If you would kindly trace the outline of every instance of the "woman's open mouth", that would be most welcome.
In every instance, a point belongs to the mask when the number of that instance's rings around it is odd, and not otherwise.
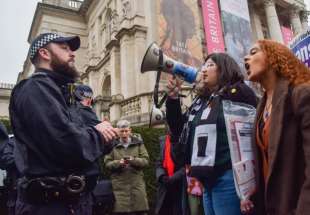
[[[244,65],[248,76],[250,75],[250,67],[249,63],[245,63]]]

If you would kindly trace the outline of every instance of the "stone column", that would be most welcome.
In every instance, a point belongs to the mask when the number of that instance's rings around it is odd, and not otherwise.
[[[305,10],[301,12],[301,19],[302,27],[304,31],[308,30],[310,28],[308,22],[308,16],[310,15],[310,11],[305,11]]]
[[[122,94],[121,93],[121,86],[120,57],[120,52],[119,47],[114,46],[111,50],[111,61],[110,59],[111,65],[111,89],[112,101],[112,105],[110,108],[110,119],[112,122],[119,119],[121,116],[121,107],[119,103],[123,98]]]
[[[152,91],[153,87],[154,86],[150,84],[149,75],[150,74],[144,73],[146,74],[141,74],[140,69],[141,69],[141,65],[146,49],[146,32],[141,30],[137,29],[134,36],[134,47],[133,51],[134,55],[134,70],[136,82],[136,90],[137,94],[145,93],[148,92]]]
[[[133,50],[134,50],[132,37],[127,34],[125,34],[121,37],[120,42],[120,53],[121,65],[120,69],[121,73],[121,93],[124,95],[125,99],[136,95],[136,80],[135,75],[137,71],[135,71]]]
[[[137,29],[134,36],[134,67],[136,83],[136,93],[138,94],[147,93],[153,91],[154,86],[156,82],[152,82],[152,76],[154,76],[154,73],[147,73],[141,74],[141,72],[140,72],[142,60],[144,56],[146,49],[146,30],[144,29]],[[141,110],[140,110],[142,114],[147,113],[149,113],[149,105],[147,97],[143,98],[139,98],[141,99]]]
[[[295,6],[293,4],[292,8],[289,13],[290,17],[290,21],[293,28],[294,35],[298,35],[297,34],[302,32],[302,27],[299,14],[299,9]]]
[[[250,17],[252,29],[253,31],[253,37],[254,41],[255,41],[259,39],[264,39],[264,35],[262,29],[262,25],[259,14],[255,11],[255,6],[252,2],[251,4],[249,4]]]
[[[283,43],[283,39],[279,21],[275,5],[274,0],[264,0],[264,7],[266,15],[268,27],[271,38],[272,39]]]

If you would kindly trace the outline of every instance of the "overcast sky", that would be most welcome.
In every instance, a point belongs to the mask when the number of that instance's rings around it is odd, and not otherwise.
[[[17,79],[18,73],[22,71],[23,66],[27,53],[29,46],[27,40],[30,28],[35,10],[37,2],[41,0],[1,0],[0,15],[0,27],[1,31],[0,38],[0,82],[11,83],[15,83]],[[310,0],[304,0],[308,6],[308,10],[310,10]]]
[[[0,38],[0,82],[11,83],[15,83],[17,79],[18,73],[22,71],[23,64],[27,54],[29,45],[27,42],[28,35],[37,3],[40,0],[1,0],[0,15],[0,27],[1,31]]]

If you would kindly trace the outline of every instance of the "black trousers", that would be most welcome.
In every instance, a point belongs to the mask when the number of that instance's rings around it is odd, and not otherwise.
[[[130,212],[126,213],[113,213],[113,215],[145,215],[148,213],[146,212]]]
[[[90,193],[82,196],[77,203],[73,204],[67,204],[63,202],[55,202],[38,205],[32,205],[23,200],[19,194],[16,204],[15,211],[15,215],[92,215],[92,197]]]

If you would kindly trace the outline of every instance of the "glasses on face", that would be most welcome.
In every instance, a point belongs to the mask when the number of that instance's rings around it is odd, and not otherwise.
[[[202,72],[206,71],[206,70],[216,66],[216,64],[214,63],[206,63],[202,66],[201,70]]]

